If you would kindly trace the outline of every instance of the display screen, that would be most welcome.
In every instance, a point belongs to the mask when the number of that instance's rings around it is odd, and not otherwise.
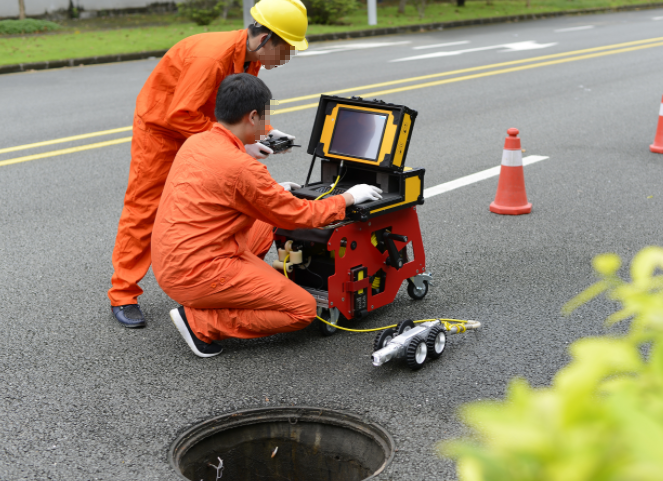
[[[373,113],[347,109],[339,109],[329,151],[330,153],[376,161],[380,150],[383,134],[388,116],[387,114]]]

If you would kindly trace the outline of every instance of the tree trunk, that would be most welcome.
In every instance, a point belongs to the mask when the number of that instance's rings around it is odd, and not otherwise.
[[[227,18],[229,11],[231,7],[234,2],[234,0],[225,0],[225,1],[222,13],[222,17],[224,21],[228,19]]]
[[[457,0],[457,7],[464,7],[465,5],[465,0]]]
[[[526,0],[526,8],[530,8],[530,0]]]
[[[408,0],[400,0],[399,2],[398,13],[400,14],[404,14],[405,12],[405,8],[407,1]]]
[[[421,19],[423,19],[425,15],[426,1],[427,0],[418,0],[417,9],[418,7],[419,17]]]
[[[25,11],[25,5],[24,0],[18,0],[19,6],[19,19],[22,20],[26,18]]]

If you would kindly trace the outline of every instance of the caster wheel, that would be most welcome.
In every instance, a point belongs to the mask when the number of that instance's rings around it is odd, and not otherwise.
[[[383,331],[379,332],[374,341],[373,350],[374,352],[379,350],[386,346],[386,344],[390,342],[393,338],[395,334],[395,330],[391,328]]]
[[[428,291],[428,282],[423,280],[424,288],[417,288],[412,281],[408,280],[408,284],[407,291],[408,295],[414,300],[422,300],[427,295]]]
[[[400,335],[409,330],[415,327],[414,321],[410,319],[400,321],[396,327],[396,331],[397,335]]]
[[[338,330],[337,328],[323,322],[316,318],[316,322],[320,331],[323,336],[327,337],[335,334]],[[338,320],[337,316],[335,320],[330,313],[329,309],[322,308],[318,308],[318,316],[333,324],[337,324]]]
[[[419,337],[414,337],[408,345],[406,352],[406,361],[409,368],[416,371],[422,367],[427,357],[428,351],[425,338]]]
[[[446,333],[442,328],[438,327],[433,327],[429,332],[426,339],[426,343],[428,351],[428,357],[432,359],[438,359],[442,354],[446,346]]]

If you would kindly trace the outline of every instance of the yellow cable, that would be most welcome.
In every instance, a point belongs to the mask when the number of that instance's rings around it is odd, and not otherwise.
[[[346,328],[333,324],[326,320],[318,316],[315,317],[324,323],[341,330],[351,332],[355,332],[359,333],[380,331],[396,327],[397,324],[390,325],[378,328],[366,329],[352,329]],[[444,324],[445,329],[449,330],[451,326],[450,323],[456,323],[461,324],[463,329],[458,331],[459,334],[467,331],[464,325],[469,321],[464,320],[450,319],[425,319],[423,320],[418,320],[414,321],[415,324],[420,323],[433,321],[437,320]]]
[[[327,195],[333,191],[338,183],[340,179],[340,172],[335,182],[332,186],[330,190],[322,194],[314,200],[316,200],[316,201]]]
[[[289,251],[284,259],[283,264],[284,267],[283,268],[284,276],[287,278],[285,279],[289,279],[288,275],[287,274],[286,268],[286,264],[290,256],[290,255]]]

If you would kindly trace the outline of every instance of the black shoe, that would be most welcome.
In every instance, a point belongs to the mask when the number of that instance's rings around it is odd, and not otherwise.
[[[178,308],[170,310],[170,317],[180,333],[191,349],[197,356],[205,358],[215,356],[221,353],[223,349],[221,346],[213,343],[209,344],[199,339],[193,332],[190,327],[186,317],[184,307],[182,305]]]
[[[128,328],[136,328],[143,327],[147,324],[139,305],[137,304],[129,304],[131,305],[115,306],[111,306],[113,314],[119,323]]]

